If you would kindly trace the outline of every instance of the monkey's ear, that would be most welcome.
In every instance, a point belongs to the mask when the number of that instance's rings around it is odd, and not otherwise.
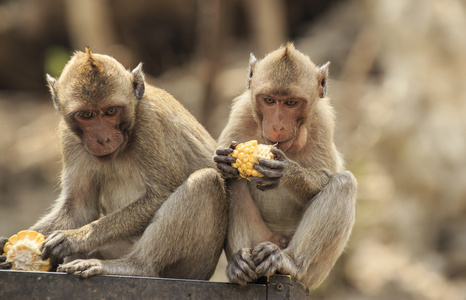
[[[247,88],[249,89],[251,85],[252,78],[255,68],[255,64],[256,66],[257,61],[256,57],[255,57],[252,52],[250,55],[249,64],[249,68],[247,84]]]
[[[318,86],[319,96],[320,98],[324,98],[326,95],[327,84],[329,71],[329,66],[330,62],[328,62],[319,68],[318,79]]]
[[[55,108],[56,108],[58,112],[60,109],[58,98],[57,96],[56,85],[57,80],[55,78],[48,74],[46,74],[46,79],[48,83],[48,85],[52,98]]]
[[[133,77],[133,91],[135,95],[138,100],[142,98],[144,94],[145,90],[145,78],[142,69],[142,63],[140,63],[137,67],[133,69],[132,73]]]

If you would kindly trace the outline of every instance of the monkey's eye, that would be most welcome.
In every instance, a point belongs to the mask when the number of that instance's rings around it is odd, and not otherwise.
[[[273,98],[269,98],[265,97],[264,99],[263,97],[263,101],[268,104],[272,104],[276,102],[275,101]]]
[[[94,113],[90,111],[83,111],[79,113],[78,116],[83,119],[89,119],[93,117],[94,115]]]
[[[298,101],[294,100],[287,100],[289,101],[285,101],[285,105],[286,105],[290,107],[296,106],[298,103]]]
[[[116,107],[112,107],[108,108],[105,112],[105,115],[110,116],[112,116],[116,114],[118,110],[118,108]]]

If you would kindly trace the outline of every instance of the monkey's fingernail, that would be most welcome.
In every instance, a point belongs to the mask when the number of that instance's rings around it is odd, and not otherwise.
[[[232,141],[229,147],[229,148],[234,149],[235,149],[238,144],[238,142],[234,141]]]

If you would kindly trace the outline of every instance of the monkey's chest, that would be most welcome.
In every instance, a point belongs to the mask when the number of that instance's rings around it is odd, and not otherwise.
[[[260,212],[262,218],[265,223],[272,231],[284,234],[284,233],[293,234],[297,228],[303,212],[303,208],[298,206],[291,193],[286,188],[278,188],[264,192],[259,190],[251,183],[249,183],[249,189],[254,200]]]
[[[106,215],[122,208],[142,197],[146,191],[142,179],[139,174],[131,174],[134,173],[126,169],[127,173],[121,172],[116,172],[110,176],[106,176],[100,183],[99,200],[99,207],[102,215]]]

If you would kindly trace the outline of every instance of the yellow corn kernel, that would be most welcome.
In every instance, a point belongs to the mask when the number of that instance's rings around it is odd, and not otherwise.
[[[6,262],[12,262],[12,270],[37,271],[49,271],[51,268],[50,259],[43,261],[40,257],[41,253],[39,250],[46,238],[41,234],[35,231],[29,231],[25,230],[19,232],[15,235],[11,236],[8,241],[4,246],[3,251],[4,251],[3,255],[7,256]]]
[[[240,176],[249,180],[249,176],[259,177],[263,177],[263,174],[262,174],[253,168],[253,165],[257,163],[260,158],[273,160],[275,156],[270,151],[273,147],[273,145],[268,145],[258,144],[257,140],[253,140],[243,143],[237,145],[235,149],[230,155],[236,159],[235,163],[231,165],[239,170]]]

